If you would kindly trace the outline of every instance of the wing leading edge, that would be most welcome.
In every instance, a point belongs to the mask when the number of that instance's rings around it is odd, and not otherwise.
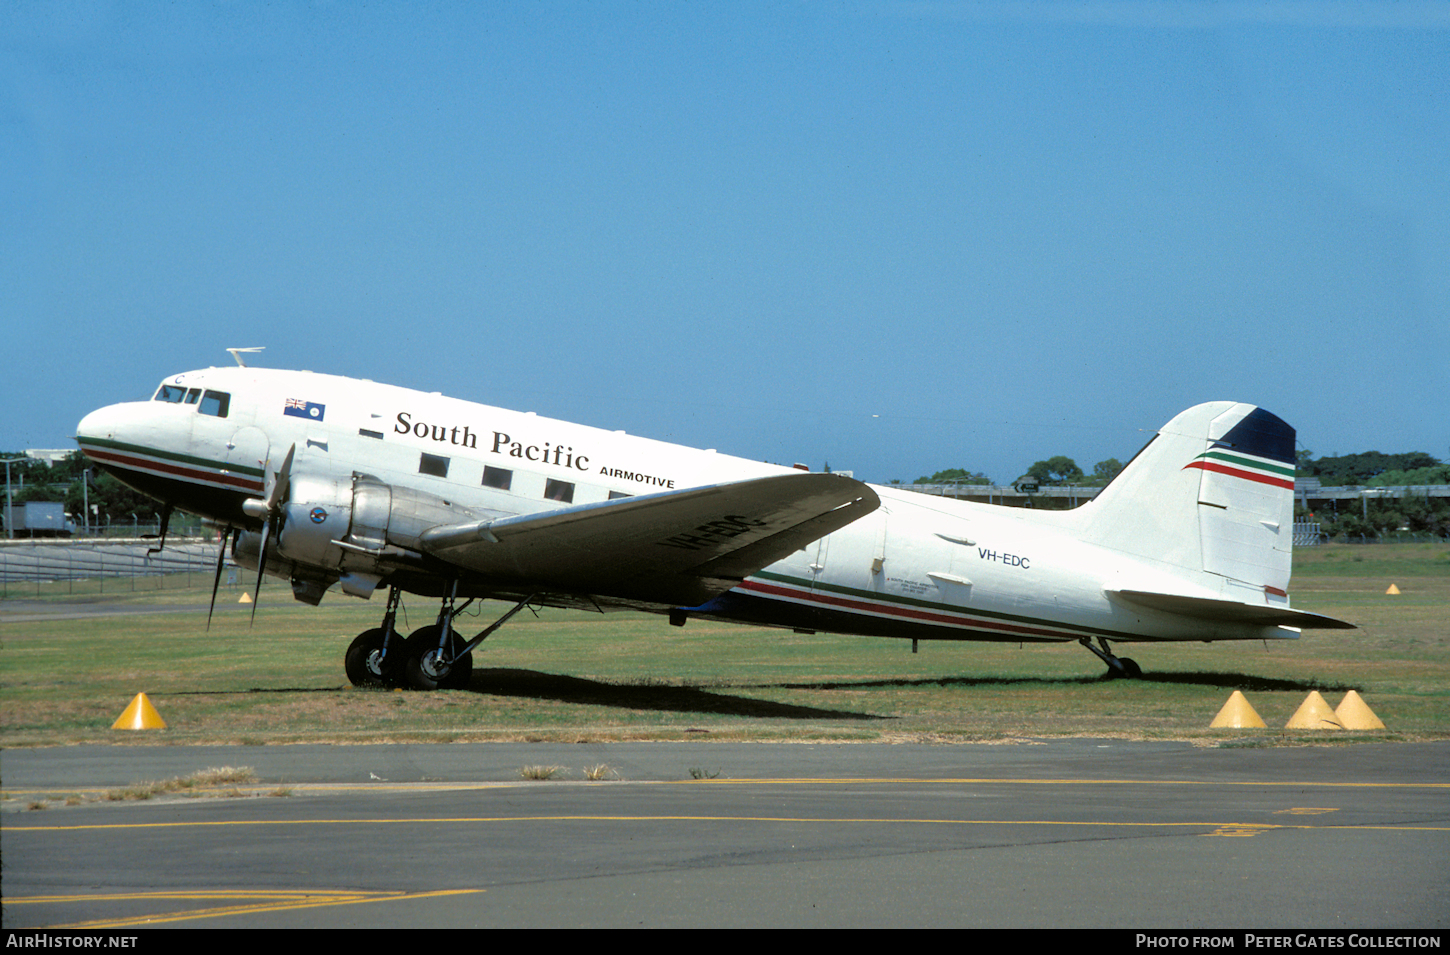
[[[881,502],[873,490],[853,478],[827,473],[797,473],[655,494],[496,520],[486,520],[435,527],[423,533],[419,542],[425,551],[456,566],[512,586],[618,598],[667,606],[695,606],[733,587],[745,577],[875,510]]]

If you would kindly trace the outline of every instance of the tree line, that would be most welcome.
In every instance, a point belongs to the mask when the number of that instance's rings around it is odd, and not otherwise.
[[[1312,451],[1297,451],[1297,477],[1318,479],[1323,487],[1358,486],[1376,487],[1450,484],[1450,465],[1424,452],[1389,454],[1373,451],[1355,454],[1315,458]],[[1126,466],[1117,458],[1097,462],[1090,476],[1070,457],[1059,455],[1032,464],[1013,484],[1028,478],[1044,486],[1104,486]],[[915,484],[955,483],[984,486],[997,484],[987,474],[962,468],[951,468],[916,478]],[[901,480],[892,480],[891,484],[901,484]]]
[[[86,503],[92,508],[90,527],[104,527],[110,524],[153,523],[159,519],[158,502],[131,489],[97,467],[78,450],[56,462],[28,459],[10,464],[10,487],[12,503],[19,504],[35,501],[63,503],[67,514],[83,525]],[[5,452],[3,458],[23,457],[23,452]]]
[[[1355,502],[1328,501],[1296,504],[1296,520],[1320,523],[1321,532],[1332,538],[1348,539],[1391,536],[1397,533],[1430,534],[1442,537],[1450,536],[1450,500],[1410,494],[1398,497],[1365,497]],[[1394,487],[1450,484],[1450,464],[1422,452],[1386,454],[1375,451],[1316,458],[1307,450],[1298,452],[1298,476],[1317,478],[1323,487]]]
[[[1307,505],[1296,501],[1295,521],[1320,523],[1322,532],[1332,538],[1384,537],[1399,533],[1430,534],[1450,537],[1450,500],[1410,494],[1405,496],[1378,498],[1371,496],[1352,502],[1322,501]],[[1297,476],[1318,479],[1322,487],[1394,487],[1450,484],[1450,464],[1423,452],[1389,454],[1373,451],[1316,458],[1310,450],[1297,451]],[[1070,458],[1061,455],[1035,462],[1017,482],[1030,479],[1041,486],[1104,486],[1125,466],[1115,458],[1098,463],[1089,476]],[[955,467],[917,478],[915,484],[942,484],[995,485],[986,474]]]
[[[1097,463],[1091,475],[1087,474],[1069,457],[1060,455],[1033,463],[1013,484],[1028,480],[1041,486],[1073,486],[1096,487],[1104,486],[1126,466],[1115,457]],[[983,486],[996,484],[991,478],[980,472],[971,472],[961,468],[941,470],[932,475],[918,477],[913,484],[939,484],[952,483]],[[891,484],[902,484],[900,480],[892,480]]]

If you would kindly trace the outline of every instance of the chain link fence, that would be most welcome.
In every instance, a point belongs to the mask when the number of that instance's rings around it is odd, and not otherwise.
[[[0,598],[85,593],[112,593],[209,585],[215,573],[219,543],[214,539],[198,538],[168,539],[164,549],[152,554],[158,541],[130,539],[21,540],[0,542]],[[223,570],[223,583],[236,583],[236,567],[228,561],[229,570]]]

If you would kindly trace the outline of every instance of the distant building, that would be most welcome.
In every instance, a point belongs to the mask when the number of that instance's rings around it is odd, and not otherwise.
[[[74,453],[76,449],[26,449],[24,453],[27,457],[45,462],[52,465],[61,462]]]

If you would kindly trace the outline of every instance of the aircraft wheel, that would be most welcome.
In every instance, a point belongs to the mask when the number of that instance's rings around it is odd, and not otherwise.
[[[1138,664],[1130,658],[1115,658],[1114,662],[1110,664],[1103,678],[1108,679],[1137,679],[1142,677],[1142,671]]]
[[[392,652],[384,658],[383,651],[384,630],[375,628],[358,635],[350,645],[345,655],[345,669],[350,682],[356,687],[380,687],[397,685],[400,670],[399,663],[402,656],[400,642],[394,639]]]
[[[441,652],[439,648],[439,629],[436,624],[416,631],[408,638],[405,649],[407,685],[417,690],[458,689],[466,687],[471,675],[471,652],[463,655],[446,666],[441,663]],[[456,631],[450,635],[455,652],[466,643]]]

